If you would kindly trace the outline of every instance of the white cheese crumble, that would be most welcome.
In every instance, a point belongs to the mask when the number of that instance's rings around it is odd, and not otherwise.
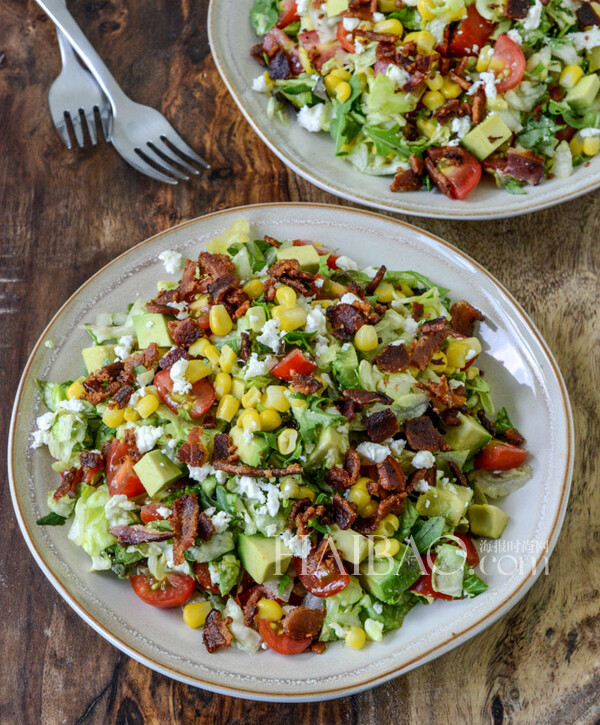
[[[176,317],[176,319],[181,320],[185,319],[189,317],[188,304],[184,301],[180,302],[169,302],[168,306],[174,308],[178,310]]]
[[[535,0],[535,4],[529,8],[528,14],[522,23],[524,30],[534,30],[538,28],[541,20],[541,15],[543,7],[540,0]]]
[[[159,426],[143,425],[145,426],[136,426],[133,430],[138,448],[141,453],[145,453],[153,449],[157,441],[164,433],[163,427]]]
[[[594,28],[588,31],[572,33],[568,35],[569,40],[571,41],[577,50],[586,50],[591,51],[596,47],[600,46],[600,29]]]
[[[295,556],[303,559],[307,557],[311,548],[311,544],[310,537],[307,536],[303,537],[297,535],[286,529],[281,535],[281,539],[283,543],[290,551]]]
[[[378,614],[382,614],[383,610],[383,605],[379,602],[374,602],[372,606],[373,610]]]
[[[483,84],[484,83],[480,80],[476,80],[466,92],[469,96],[475,95],[479,89]]]
[[[170,375],[173,382],[173,393],[177,394],[184,395],[190,391],[193,385],[184,377],[188,366],[188,361],[185,359],[181,359],[176,361],[170,369]]]
[[[156,513],[161,516],[166,520],[167,519],[172,515],[172,509],[169,508],[165,506],[160,506],[156,508]]]
[[[204,464],[204,465],[195,467],[193,466],[188,466],[189,470],[189,476],[194,480],[200,482],[204,481],[207,477],[214,474],[215,470],[211,464]]]
[[[336,263],[337,267],[344,271],[354,271],[358,270],[358,266],[356,262],[346,256],[342,255],[337,258]]]
[[[507,36],[514,42],[520,46],[523,42],[523,39],[520,33],[516,29],[512,29],[507,32]]]
[[[387,69],[386,74],[396,85],[402,86],[409,80],[410,76],[407,71],[400,67],[394,64],[390,64]]]
[[[417,469],[425,468],[429,468],[435,465],[435,458],[432,452],[428,451],[418,451],[415,455],[411,462],[413,467]]]
[[[451,129],[452,133],[456,135],[458,139],[462,139],[466,134],[469,130],[471,126],[471,122],[469,117],[464,117],[460,118],[456,118],[452,119],[451,125]]]
[[[326,322],[326,317],[321,308],[317,307],[313,307],[307,314],[307,321],[305,327],[305,331],[308,333],[318,332],[324,335],[327,331]]]
[[[406,333],[412,336],[415,335],[418,329],[418,324],[412,317],[408,316],[404,319],[403,328]]]
[[[231,516],[224,511],[220,511],[210,517],[216,533],[222,533],[227,529],[228,525],[231,520]]]
[[[404,449],[406,445],[406,441],[402,439],[398,440],[393,440],[389,442],[389,446],[392,452],[399,458]]]
[[[277,359],[272,356],[267,356],[263,361],[259,360],[256,353],[252,353],[244,368],[244,379],[262,376],[266,375],[276,363]]]
[[[488,100],[493,100],[497,98],[496,76],[493,71],[489,71],[480,73],[480,79],[483,83],[485,87],[486,96]]]
[[[357,37],[354,41],[355,55],[360,55],[364,53],[365,51],[365,46]]]
[[[372,14],[372,18],[374,23],[379,22],[385,19],[385,14],[380,12],[375,12]]]
[[[268,347],[276,353],[280,350],[281,342],[280,321],[273,319],[266,322],[260,335],[256,338],[258,342]]]
[[[82,412],[85,408],[84,404],[78,398],[74,398],[64,401],[60,401],[56,404],[58,409],[73,413],[77,413]]]
[[[390,450],[387,446],[374,443],[367,441],[365,441],[360,443],[356,449],[360,456],[374,463],[381,463],[389,456]]]
[[[131,523],[131,517],[127,514],[138,506],[134,501],[129,500],[125,494],[117,494],[111,496],[105,505],[105,514],[110,526],[114,526],[127,525]]]
[[[266,80],[265,73],[262,73],[253,80],[252,86],[252,90],[262,93],[268,93],[269,88]]]
[[[119,339],[117,344],[114,349],[115,354],[118,360],[124,361],[131,353],[132,348],[135,340],[133,336],[127,335],[129,336],[124,336]]]
[[[346,31],[350,32],[357,28],[360,22],[359,18],[350,18],[344,17],[342,23],[343,23],[343,27]]]
[[[165,250],[158,255],[158,259],[163,262],[165,269],[168,274],[179,274],[183,269],[184,265],[183,256],[178,252],[171,250]]]
[[[341,298],[339,302],[341,304],[347,304],[351,305],[356,302],[361,302],[360,298],[354,294],[350,292],[344,294]]]
[[[247,476],[240,476],[236,482],[236,492],[245,495],[251,499],[263,501],[264,497],[257,479]]]
[[[424,479],[420,479],[416,484],[415,486],[415,490],[421,493],[426,491],[429,490],[430,486]]]
[[[300,126],[310,132],[319,132],[321,129],[323,115],[325,108],[325,104],[319,103],[312,107],[305,106],[300,109],[297,114],[297,120]]]
[[[314,281],[314,283],[315,287],[319,288],[319,289],[323,287],[324,283],[324,278],[316,278]]]

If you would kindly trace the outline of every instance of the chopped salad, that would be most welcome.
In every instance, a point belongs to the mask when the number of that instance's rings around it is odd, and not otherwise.
[[[82,375],[63,382],[37,381],[47,411],[38,417],[31,447],[47,446],[61,483],[48,494],[49,513],[37,522],[41,525],[69,525],[67,537],[90,557],[90,570],[128,579],[134,592],[144,603],[162,608],[182,607],[185,624],[202,630],[209,653],[233,644],[252,652],[267,648],[283,654],[322,652],[327,642],[339,639],[357,650],[399,627],[413,606],[480,595],[487,587],[475,569],[480,559],[472,537],[501,537],[509,517],[494,501],[523,486],[530,474],[524,440],[503,409],[495,413],[488,384],[477,364],[482,347],[473,329],[484,316],[466,301],[450,302],[449,292],[416,271],[390,271],[384,266],[366,268],[311,241],[254,238],[247,222],[240,218],[193,260],[171,250],[159,255],[172,279],[160,282],[153,300],[135,302],[123,313],[100,313],[95,322],[85,325],[91,344],[82,350]]]
[[[286,105],[296,109],[298,123],[308,131],[329,133],[333,140],[332,152],[366,174],[395,176],[390,187],[393,192],[436,188],[452,199],[463,199],[479,185],[484,171],[511,194],[524,194],[526,185],[536,185],[549,178],[565,178],[600,151],[600,5],[576,0],[355,0],[254,0],[249,19],[262,41],[250,51],[265,70],[254,79],[253,90],[269,95],[267,115],[287,123]]]

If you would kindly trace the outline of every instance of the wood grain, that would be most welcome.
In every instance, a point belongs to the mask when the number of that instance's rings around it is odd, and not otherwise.
[[[214,695],[172,681],[128,659],[92,631],[54,592],[26,549],[10,506],[3,452],[0,503],[0,607],[4,623],[0,649],[0,723],[259,723],[426,723],[600,723],[600,476],[597,461],[600,444],[600,377],[599,246],[600,191],[556,208],[519,218],[489,222],[412,221],[444,237],[479,260],[516,295],[548,341],[564,373],[573,403],[577,438],[577,457],[572,494],[563,531],[548,570],[519,605],[484,633],[449,654],[375,690],[334,702],[299,705],[267,705]],[[59,67],[53,28],[32,0],[0,0],[0,333],[1,436],[4,452],[11,402],[27,355],[52,313],[92,273],[129,246],[158,231],[213,210],[255,202],[298,200],[345,204],[289,173],[254,135],[223,87],[209,54],[205,21],[208,1],[72,0],[71,9],[126,91],[140,101],[160,107],[189,142],[212,162],[212,170],[197,181],[171,188],[134,173],[107,145],[90,151],[67,151],[56,136],[46,106],[47,90]]]

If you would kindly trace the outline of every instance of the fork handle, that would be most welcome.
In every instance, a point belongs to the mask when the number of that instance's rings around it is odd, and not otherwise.
[[[80,28],[67,8],[64,0],[36,0],[57,27],[66,37],[81,59],[95,78],[107,97],[111,105],[114,118],[117,114],[117,105],[127,98],[108,68]]]

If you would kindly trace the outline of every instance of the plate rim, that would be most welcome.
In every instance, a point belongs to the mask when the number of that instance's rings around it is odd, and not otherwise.
[[[215,40],[216,8],[221,0],[210,0],[207,18],[207,27],[210,50],[218,72],[231,96],[247,122],[262,141],[287,167],[310,183],[325,191],[348,201],[384,211],[404,214],[417,217],[443,219],[472,220],[484,221],[516,217],[540,211],[575,199],[600,188],[600,178],[596,181],[567,193],[545,201],[533,202],[515,210],[504,212],[469,212],[467,206],[460,206],[460,213],[430,210],[416,210],[401,203],[392,204],[361,196],[358,192],[349,193],[312,175],[309,171],[298,165],[278,146],[272,142],[262,129],[261,124],[235,89],[235,85],[225,69],[225,64],[218,50],[218,45]]]
[[[571,485],[574,462],[574,424],[569,395],[560,369],[549,347],[534,323],[520,304],[499,280],[468,254],[432,233],[402,220],[385,216],[373,211],[346,207],[341,208],[333,204],[298,202],[271,202],[247,205],[218,210],[184,222],[159,232],[141,241],[114,258],[92,275],[70,295],[48,322],[34,346],[23,369],[14,401],[10,422],[7,451],[8,476],[11,499],[19,527],[32,556],[54,588],[73,610],[100,635],[114,646],[142,664],[173,679],[220,694],[258,701],[277,702],[299,702],[322,701],[352,695],[387,682],[453,649],[490,626],[517,604],[533,585],[541,573],[539,565],[543,558],[551,555],[560,533],[565,516]],[[356,684],[309,692],[282,694],[259,693],[242,686],[223,686],[197,676],[192,677],[174,666],[167,666],[151,656],[141,653],[115,635],[92,615],[59,581],[38,550],[23,515],[17,492],[14,461],[16,456],[15,442],[21,396],[33,362],[51,327],[62,314],[93,281],[111,267],[155,240],[206,219],[223,215],[242,214],[248,209],[266,209],[283,207],[321,209],[378,218],[399,226],[410,233],[424,234],[433,241],[471,264],[504,294],[516,309],[543,352],[559,386],[567,429],[567,453],[562,470],[561,496],[548,539],[548,548],[537,557],[532,570],[515,591],[484,616],[455,635],[406,662],[387,671],[362,680]]]

